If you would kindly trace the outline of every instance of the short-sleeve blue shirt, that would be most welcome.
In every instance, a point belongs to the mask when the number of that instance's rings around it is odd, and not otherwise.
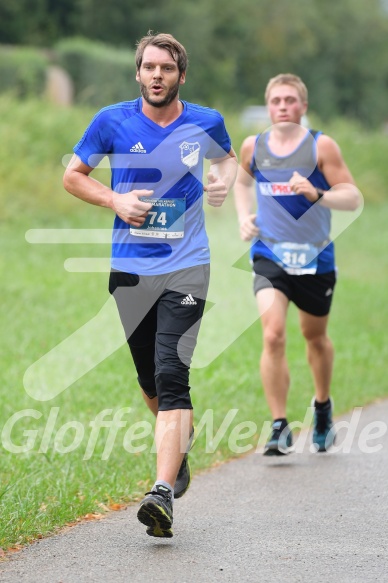
[[[151,199],[180,199],[184,201],[184,235],[180,238],[161,238],[131,234],[129,225],[116,216],[114,221],[111,265],[114,269],[140,275],[158,275],[209,262],[210,255],[203,210],[203,159],[222,158],[231,151],[231,142],[221,114],[215,110],[183,101],[183,110],[179,118],[166,127],[161,127],[142,113],[142,98],[105,107],[97,113],[74,149],[75,154],[88,166],[96,167],[104,156],[108,156],[111,170],[111,189],[118,193],[125,193],[135,189],[149,189],[155,191]]]

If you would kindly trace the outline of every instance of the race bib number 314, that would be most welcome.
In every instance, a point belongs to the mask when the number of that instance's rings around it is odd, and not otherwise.
[[[278,263],[284,268],[287,273],[294,275],[315,274],[317,270],[317,265],[318,247],[308,243],[302,244],[287,242],[282,243],[278,243],[272,246],[272,251],[278,259]]]
[[[152,204],[152,209],[149,211],[143,226],[135,228],[130,226],[130,233],[136,236],[160,238],[184,238],[184,226],[186,206],[185,198],[163,199],[152,199],[145,197],[138,199],[144,202],[148,202]]]

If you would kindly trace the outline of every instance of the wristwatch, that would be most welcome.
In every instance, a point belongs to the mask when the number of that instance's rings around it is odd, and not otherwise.
[[[318,197],[316,202],[319,202],[324,195],[325,193],[325,191],[319,188],[316,188],[316,190]]]

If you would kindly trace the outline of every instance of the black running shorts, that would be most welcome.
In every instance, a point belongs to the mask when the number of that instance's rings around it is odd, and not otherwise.
[[[205,305],[209,282],[209,265],[205,264],[157,276],[140,276],[112,270],[110,275],[109,290],[115,299],[137,372],[139,384],[149,398],[158,397],[158,410],[185,409],[192,409],[189,391],[189,370]]]
[[[286,297],[300,309],[312,315],[319,316],[325,316],[329,313],[333,296],[336,279],[336,271],[320,274],[290,275],[273,261],[260,255],[256,254],[253,259],[254,281],[254,291],[255,295],[262,289],[270,287],[277,289],[286,295]]]

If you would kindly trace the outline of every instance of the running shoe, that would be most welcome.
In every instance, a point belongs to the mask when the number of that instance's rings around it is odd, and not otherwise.
[[[292,450],[292,434],[287,424],[282,430],[282,425],[281,421],[275,421],[272,426],[272,433],[264,447],[264,455],[269,456],[280,456],[289,454]]]
[[[325,452],[334,444],[335,438],[335,432],[332,420],[333,402],[331,398],[329,400],[329,404],[323,409],[317,409],[315,406],[315,398],[313,398],[311,406],[314,407],[314,422],[312,443],[317,452]]]
[[[145,498],[141,501],[137,516],[139,521],[148,527],[146,532],[149,536],[170,538],[174,535],[171,529],[173,521],[172,494],[169,489],[162,485],[156,485],[151,492],[146,493]]]
[[[174,488],[174,498],[177,499],[181,497],[185,494],[189,487],[191,482],[191,470],[188,458],[188,453],[192,447],[194,443],[195,439],[194,432],[194,428],[193,426],[190,436],[186,451],[177,476]]]

